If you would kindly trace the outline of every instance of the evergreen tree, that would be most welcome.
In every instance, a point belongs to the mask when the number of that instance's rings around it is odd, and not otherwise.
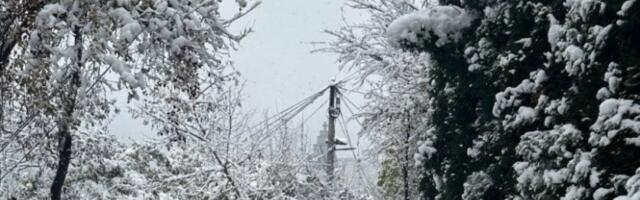
[[[637,147],[635,143],[638,132],[635,87],[638,49],[629,42],[638,40],[638,15],[635,1],[594,1],[583,1],[442,1],[440,5],[400,17],[389,26],[389,39],[403,49],[428,52],[433,60],[433,69],[430,75],[433,114],[430,123],[433,129],[427,133],[429,148],[424,148],[422,192],[426,199],[500,199],[513,198],[536,199],[596,199],[634,192]],[[464,24],[465,15],[473,20]]]

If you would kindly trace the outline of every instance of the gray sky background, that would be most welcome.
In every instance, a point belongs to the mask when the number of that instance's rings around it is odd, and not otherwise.
[[[232,29],[237,32],[247,27],[252,27],[255,32],[251,34],[240,43],[239,50],[233,53],[231,58],[247,83],[244,92],[245,96],[243,104],[246,109],[254,109],[260,113],[265,110],[272,114],[293,104],[312,94],[328,84],[331,77],[343,78],[346,74],[338,72],[338,66],[335,55],[323,53],[311,53],[315,48],[311,42],[332,40],[330,36],[321,32],[325,29],[337,29],[342,23],[342,10],[346,8],[343,0],[265,0],[255,11],[238,21]],[[147,127],[143,126],[141,121],[133,119],[124,112],[114,119],[110,126],[111,132],[124,141],[139,141],[156,135]],[[326,117],[326,108],[323,108],[307,122],[306,127],[309,140],[314,139]],[[238,8],[233,0],[224,0],[223,5],[223,14],[229,15]],[[327,97],[322,97],[318,101],[305,110],[305,115],[309,116]],[[354,12],[347,12],[347,17],[351,22],[363,18]],[[350,131],[354,140],[358,127],[351,122]],[[362,101],[360,97],[355,96],[350,98],[358,103]],[[126,107],[123,100],[119,105]],[[338,137],[342,136],[339,130]],[[348,156],[342,153],[341,157]]]

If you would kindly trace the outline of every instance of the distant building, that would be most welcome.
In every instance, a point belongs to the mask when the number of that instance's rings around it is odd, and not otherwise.
[[[328,135],[328,126],[326,122],[323,123],[323,128],[319,133],[313,146],[313,150],[314,156],[316,156],[318,161],[323,162],[324,162],[326,158],[326,154],[328,151],[328,146],[326,142]]]

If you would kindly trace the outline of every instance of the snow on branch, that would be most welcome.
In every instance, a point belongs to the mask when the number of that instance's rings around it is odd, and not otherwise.
[[[421,42],[425,40],[437,39],[435,45],[438,47],[454,42],[458,42],[462,37],[462,30],[470,26],[475,17],[460,7],[454,6],[437,6],[421,10],[399,17],[390,24],[387,29],[387,36],[391,45],[399,48],[407,43],[420,46]]]

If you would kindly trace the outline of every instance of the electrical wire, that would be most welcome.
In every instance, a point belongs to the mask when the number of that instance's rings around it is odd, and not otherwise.
[[[303,103],[296,107],[292,106],[290,110],[286,113],[277,118],[269,123],[268,123],[264,126],[270,127],[276,123],[278,122],[285,123],[287,122],[300,113],[307,107],[315,102],[315,100],[323,94],[328,88],[328,87],[313,95],[302,101]],[[265,134],[267,135],[262,138],[258,139],[259,144],[263,141],[269,138],[272,134]],[[263,132],[269,132],[273,130],[274,129],[266,128],[268,129]],[[256,127],[260,126],[260,124],[259,123]],[[246,141],[249,138],[245,138]]]
[[[275,123],[284,118],[288,115],[295,111],[300,110],[300,108],[304,109],[307,106],[312,103],[328,89],[328,87],[324,87],[321,91],[317,92],[310,96],[302,100],[280,112],[274,115],[273,115],[251,127],[242,132],[240,135],[244,135],[246,133],[254,130],[259,127],[263,126],[267,126],[268,127],[275,124]]]
[[[305,123],[313,116],[323,107],[327,104],[329,100],[327,98],[323,103],[312,112],[310,116],[303,120],[303,124]]]
[[[339,94],[342,98],[346,100],[346,104],[344,104],[345,106],[352,116],[354,116],[359,115],[348,105],[350,104],[356,108],[358,108],[359,107],[348,98],[343,93],[339,92]],[[369,131],[359,119],[360,118],[355,117],[351,117],[362,127],[362,130],[358,133],[358,137],[364,133]],[[359,112],[362,113],[362,111],[363,110],[359,109]]]
[[[353,89],[349,89],[343,86],[339,86],[341,90],[347,91],[350,92],[357,93],[363,95],[367,95],[367,92],[360,91]]]
[[[351,100],[343,93],[339,91],[339,93],[345,100],[356,108],[359,110],[357,111],[362,111],[362,109],[361,109]]]
[[[377,197],[379,197],[379,192],[377,188],[376,188],[372,192],[371,182],[366,175],[361,164],[361,161],[359,157],[355,152],[356,151],[351,151],[352,155],[356,162],[356,167],[357,167],[361,177],[366,184],[367,193],[368,192],[373,194]],[[351,138],[347,128],[345,122],[343,115],[340,115],[339,121],[342,128],[349,143],[352,144]],[[374,192],[376,193],[371,193]]]

